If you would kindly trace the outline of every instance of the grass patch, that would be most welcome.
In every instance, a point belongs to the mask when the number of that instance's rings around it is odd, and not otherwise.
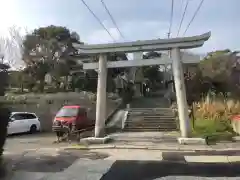
[[[85,145],[81,144],[72,144],[72,145],[64,149],[70,150],[68,149],[75,149],[84,150],[89,148]]]
[[[208,144],[215,143],[219,141],[233,141],[233,138],[236,134],[233,130],[229,121],[227,120],[223,120],[205,119],[197,119],[194,121],[192,121],[192,136],[195,137],[200,137],[205,138]]]

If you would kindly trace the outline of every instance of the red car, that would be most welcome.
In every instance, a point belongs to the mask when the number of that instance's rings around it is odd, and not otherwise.
[[[68,133],[68,134],[76,130],[78,131],[81,130],[89,128],[94,126],[94,121],[89,119],[87,115],[87,109],[78,105],[66,105],[68,106],[63,106],[58,112],[55,117],[53,121],[53,131],[56,132],[58,137],[61,136],[63,136],[63,134]]]

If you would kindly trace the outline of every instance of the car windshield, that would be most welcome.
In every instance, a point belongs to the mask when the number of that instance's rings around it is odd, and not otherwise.
[[[57,113],[56,117],[68,117],[77,116],[78,110],[78,108],[63,108]]]

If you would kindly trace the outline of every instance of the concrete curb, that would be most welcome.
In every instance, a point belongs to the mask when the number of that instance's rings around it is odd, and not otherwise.
[[[109,156],[106,160],[135,160],[137,159],[140,160],[163,161],[170,161],[180,163],[232,163],[239,163],[240,161],[240,155],[226,155],[226,152],[230,151],[228,150],[230,149],[219,150],[209,150],[210,154],[198,154],[197,150],[178,150],[160,149],[140,148],[134,148],[137,150],[158,150],[161,155],[157,158],[156,159],[152,159],[148,157],[143,159],[141,155],[140,155],[123,156],[113,155]],[[111,149],[117,149],[117,148],[112,146],[113,147],[94,147],[96,148],[90,147],[84,147],[77,148],[77,149],[82,150],[98,150],[102,149],[102,150],[106,149],[106,152]],[[171,155],[169,160],[167,156],[167,160],[163,155],[165,153],[170,153]],[[76,150],[76,148],[71,147],[67,147],[67,149],[74,149]],[[120,150],[120,149],[124,149],[128,150],[130,148],[118,148]],[[211,154],[211,151],[212,151],[216,152]]]
[[[142,147],[136,146],[118,145],[101,145],[97,146],[93,145],[88,146],[82,145],[72,145],[74,146],[70,146],[59,148],[64,150],[68,149],[72,149],[87,150],[107,149],[119,149],[144,150],[153,150],[177,152],[187,152],[204,151],[214,151],[221,152],[236,151],[240,151],[240,148],[228,148],[224,149],[210,148],[195,148],[191,147],[187,148],[186,147],[182,148],[176,148],[172,147],[168,148],[154,147],[140,146]]]
[[[240,136],[236,136],[234,138],[233,136],[233,140],[236,142],[239,142],[240,140]]]
[[[177,139],[179,140],[178,141],[180,145],[206,145],[207,144],[205,139],[203,138],[185,138],[181,137]]]

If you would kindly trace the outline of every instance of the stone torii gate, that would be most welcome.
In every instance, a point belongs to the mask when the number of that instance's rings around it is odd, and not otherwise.
[[[181,137],[189,137],[189,123],[188,108],[187,103],[185,86],[182,63],[193,63],[191,59],[186,59],[182,58],[180,50],[185,49],[189,49],[193,48],[200,47],[210,38],[211,34],[210,32],[197,36],[180,38],[179,38],[138,41],[122,43],[116,43],[93,45],[85,45],[73,44],[74,47],[79,50],[79,53],[94,54],[99,54],[99,63],[87,63],[83,64],[83,69],[98,69],[98,76],[97,95],[96,110],[95,137],[102,137],[105,135],[104,131],[105,127],[106,109],[106,90],[107,72],[107,68],[125,67],[144,66],[163,64],[172,64],[172,69],[174,78],[174,82],[176,91],[176,96],[178,109],[178,113],[180,125]],[[107,62],[107,54],[115,52],[135,53],[135,60],[125,61],[115,61]],[[162,51],[165,50],[170,50],[172,59],[165,56],[160,57],[162,58],[146,59],[142,59],[142,58],[138,52],[157,51]]]

